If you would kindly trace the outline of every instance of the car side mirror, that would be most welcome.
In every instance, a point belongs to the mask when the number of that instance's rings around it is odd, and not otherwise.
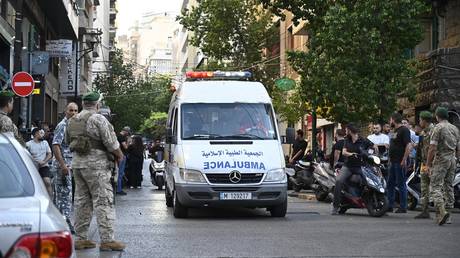
[[[295,138],[296,134],[295,136],[296,133],[294,128],[289,127],[287,128],[286,129],[286,144],[292,144],[295,142]]]
[[[176,139],[174,133],[173,135],[173,131],[172,128],[167,128],[166,131],[166,143],[169,144],[174,144],[176,143]]]

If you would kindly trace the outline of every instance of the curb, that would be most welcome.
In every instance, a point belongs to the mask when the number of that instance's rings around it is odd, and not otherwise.
[[[312,201],[316,201],[316,198],[314,194],[306,193],[299,193],[297,197],[300,199],[310,200]]]

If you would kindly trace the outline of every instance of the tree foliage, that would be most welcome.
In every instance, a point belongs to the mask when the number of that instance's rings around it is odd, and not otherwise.
[[[283,9],[292,12],[296,23],[300,20],[307,21],[307,29],[309,33],[308,52],[288,52],[288,59],[293,67],[301,76],[301,89],[302,98],[317,107],[320,115],[325,118],[335,121],[359,121],[364,122],[383,118],[390,114],[396,107],[396,101],[398,94],[413,92],[411,79],[416,71],[405,56],[406,49],[413,49],[422,38],[421,16],[427,12],[426,1],[418,0],[390,0],[386,1],[376,0],[359,1],[353,0],[260,0],[265,6],[274,12],[283,15]]]
[[[143,124],[141,126],[140,130],[144,133],[151,136],[154,139],[159,139],[163,138],[166,130],[167,113],[163,112],[152,112],[149,118],[145,120]]]
[[[152,112],[167,112],[170,99],[172,94],[169,90],[171,78],[162,76],[147,76],[140,78],[136,78],[134,71],[134,64],[124,61],[122,50],[117,50],[113,55],[111,66],[110,73],[106,74],[99,74],[94,81],[94,85],[96,89],[103,94],[105,103],[111,110],[115,117],[113,122],[116,130],[120,130],[122,127],[127,125],[136,131],[139,131],[145,120],[150,118]]]
[[[273,13],[263,8],[257,0],[201,0],[197,6],[183,12],[178,18],[179,22],[188,30],[192,32],[191,44],[201,49],[208,59],[207,65],[200,70],[247,70],[253,73],[254,80],[259,81],[264,84],[269,94],[274,100],[275,109],[282,118],[291,121],[301,116],[297,115],[304,110],[295,109],[299,106],[293,101],[287,101],[286,93],[275,88],[275,80],[279,78],[280,68],[279,48],[280,38],[279,23],[273,23]]]

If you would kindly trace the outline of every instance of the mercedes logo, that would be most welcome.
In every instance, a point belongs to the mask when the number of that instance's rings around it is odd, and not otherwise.
[[[241,173],[240,172],[235,170],[235,171],[230,172],[229,176],[229,180],[233,183],[235,184],[240,182],[242,177]]]

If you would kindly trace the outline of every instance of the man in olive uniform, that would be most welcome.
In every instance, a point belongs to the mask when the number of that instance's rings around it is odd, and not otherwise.
[[[102,115],[97,113],[100,105],[99,101],[100,95],[94,91],[83,95],[83,111],[71,118],[67,127],[65,139],[73,153],[72,166],[75,182],[76,189],[75,196],[75,227],[76,235],[75,248],[78,249],[94,248],[96,243],[88,239],[88,231],[94,210],[96,215],[99,232],[101,240],[100,251],[121,251],[125,249],[125,244],[114,240],[114,229],[115,213],[113,199],[113,189],[111,183],[112,171],[116,162],[119,162],[123,156],[118,143],[116,135],[112,126],[106,118]]]
[[[430,144],[431,134],[434,127],[432,121],[433,117],[431,112],[427,111],[422,111],[420,114],[420,121],[419,123],[422,129],[421,135],[417,153],[420,159],[420,163],[421,191],[421,198],[422,212],[414,217],[417,219],[421,219],[430,218],[429,209],[430,180],[430,176],[426,167],[428,150]]]
[[[428,155],[427,166],[431,174],[432,194],[437,214],[437,224],[442,225],[448,221],[450,215],[446,209],[446,207],[453,206],[454,199],[452,185],[454,179],[456,166],[456,152],[460,154],[460,134],[458,129],[447,121],[448,117],[448,112],[446,108],[442,107],[438,107],[436,110],[436,116],[438,123],[433,130],[430,141],[430,145]]]
[[[69,146],[65,144],[64,140],[65,134],[69,119],[78,113],[78,107],[76,103],[71,102],[66,106],[65,116],[62,120],[56,127],[54,131],[54,136],[52,142],[52,146],[55,158],[53,163],[56,173],[53,179],[54,193],[53,203],[54,203],[66,220],[72,233],[75,233],[74,228],[71,222],[72,204],[72,180],[71,169],[72,154],[70,151]]]
[[[14,93],[10,91],[6,90],[2,90],[1,92],[0,90],[0,133],[12,133],[17,140],[22,144],[24,145],[24,141],[23,140],[18,134],[18,130],[16,126],[8,115],[10,113],[13,111],[14,103]]]

